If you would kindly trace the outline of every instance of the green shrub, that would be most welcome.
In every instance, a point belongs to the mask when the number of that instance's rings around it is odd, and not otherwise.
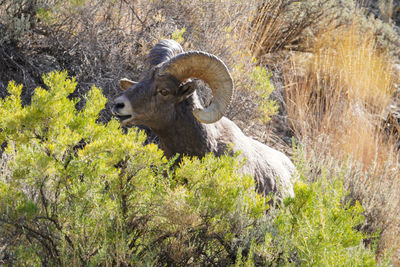
[[[241,95],[246,94],[250,94],[249,99],[251,98],[251,106],[241,103],[239,104],[234,102],[231,104],[235,106],[235,113],[241,113],[249,121],[254,115],[260,123],[266,124],[270,121],[272,116],[277,114],[279,109],[279,103],[271,98],[271,94],[274,92],[275,88],[270,78],[272,74],[267,72],[266,68],[256,65],[256,59],[248,59],[247,64],[238,64],[233,68],[232,73],[237,88],[239,88]],[[248,58],[246,54],[244,53],[240,55],[243,59]],[[237,102],[244,100],[240,97]],[[252,115],[248,114],[252,110]]]
[[[296,199],[288,199],[285,203],[287,207],[280,211],[276,219],[278,234],[279,232],[278,246],[274,247],[277,243],[272,234],[267,233],[266,244],[281,255],[278,261],[284,263],[284,265],[294,262],[298,265],[333,266],[375,266],[375,256],[373,251],[365,250],[363,243],[364,234],[355,230],[364,220],[362,215],[363,208],[357,202],[353,207],[348,201],[344,204],[340,202],[344,196],[341,182],[333,180],[331,181],[319,181],[310,185],[300,182],[295,184],[294,190],[296,195]]]
[[[301,182],[295,186],[296,198],[285,200],[286,206],[279,209],[268,208],[268,199],[256,194],[253,177],[239,175],[237,170],[240,166],[235,157],[225,156],[217,158],[210,154],[201,159],[184,157],[178,165],[166,159],[154,143],[144,146],[145,135],[133,128],[123,134],[117,121],[112,120],[107,124],[97,123],[99,111],[104,107],[106,101],[99,88],[93,87],[86,97],[84,109],[76,110],[77,100],[69,97],[76,87],[76,80],[67,78],[67,72],[55,72],[42,76],[47,89],[37,88],[29,106],[22,106],[19,98],[23,87],[11,82],[8,87],[9,96],[0,101],[0,141],[6,146],[2,155],[0,179],[0,258],[8,265],[60,265],[64,266],[101,265],[229,265],[246,266],[271,264],[276,265],[347,264],[360,265],[374,263],[373,251],[364,249],[361,243],[363,236],[353,228],[363,221],[359,204],[353,206],[341,200],[344,194],[340,183],[319,182],[309,185]]]
[[[42,262],[49,262],[54,264],[81,263],[96,263],[109,262],[120,257],[123,261],[134,228],[126,230],[127,225],[125,221],[133,211],[136,219],[143,217],[142,210],[131,207],[136,198],[150,201],[158,188],[154,186],[160,176],[151,169],[162,165],[166,162],[155,145],[141,146],[145,138],[144,134],[129,130],[126,136],[122,135],[117,122],[113,121],[106,125],[96,123],[99,111],[104,108],[106,100],[99,89],[94,86],[86,98],[86,105],[79,113],[75,108],[77,99],[68,99],[68,95],[74,91],[76,86],[74,79],[67,79],[67,73],[62,73],[51,73],[42,77],[49,90],[37,88],[29,106],[22,107],[19,100],[22,87],[10,82],[7,90],[12,94],[1,102],[1,141],[7,141],[6,153],[10,170],[9,176],[1,179],[2,194],[0,199],[1,221],[1,232],[19,235],[18,239],[9,244],[9,252],[16,261],[25,262],[27,256],[37,256]]]
[[[237,164],[235,159],[227,156],[216,158],[210,155],[201,160],[185,158],[175,172],[171,165],[154,144],[143,146],[145,135],[133,128],[123,135],[117,121],[112,120],[107,124],[96,123],[99,111],[104,107],[106,100],[99,89],[94,86],[85,99],[85,107],[79,111],[74,108],[78,101],[67,97],[76,89],[75,79],[67,79],[67,72],[45,74],[43,78],[48,90],[37,88],[29,106],[21,106],[20,96],[22,87],[12,82],[8,85],[9,96],[0,102],[0,141],[7,144],[3,156],[6,167],[0,180],[0,235],[7,248],[3,253],[14,263],[78,265],[95,264],[118,264],[166,262],[187,263],[190,259],[205,262],[222,262],[236,253],[231,239],[245,235],[254,220],[261,216],[266,207],[264,199],[255,193],[252,177],[242,177],[236,173]]]
[[[271,100],[270,97],[273,91],[274,91],[274,87],[270,79],[271,74],[267,74],[266,69],[262,67],[256,66],[252,71],[251,76],[254,83],[255,83],[253,89],[258,93],[260,98],[259,103],[259,110],[262,115],[261,122],[266,123],[270,120],[272,116],[278,113],[279,106],[275,100]]]
[[[181,28],[183,29],[177,29],[173,32],[172,33],[172,39],[181,44],[184,42],[184,38],[183,36],[186,31],[186,28]]]
[[[0,44],[18,41],[23,41],[26,36],[32,32],[36,25],[38,21],[37,15],[42,15],[47,7],[55,3],[53,0],[0,0]]]
[[[268,251],[266,255],[279,265],[285,266],[289,265],[302,266],[376,266],[374,250],[364,248],[363,240],[368,237],[355,229],[364,222],[363,209],[359,203],[347,198],[342,184],[344,171],[340,172],[340,176],[335,176],[326,169],[322,169],[320,173],[309,183],[305,183],[312,174],[303,163],[302,154],[297,165],[300,176],[294,187],[295,197],[285,199],[285,208],[278,210],[274,222],[276,229],[266,234],[263,250]]]

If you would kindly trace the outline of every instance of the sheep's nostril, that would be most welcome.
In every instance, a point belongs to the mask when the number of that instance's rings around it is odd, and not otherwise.
[[[120,109],[124,108],[125,104],[124,106],[124,103],[118,103],[114,105],[115,110],[116,109]]]

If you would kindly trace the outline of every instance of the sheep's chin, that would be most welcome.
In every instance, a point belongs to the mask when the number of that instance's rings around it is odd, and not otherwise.
[[[123,127],[135,125],[134,120],[133,116],[132,118],[131,116],[130,118],[120,121],[121,126]]]
[[[119,121],[121,126],[123,127],[132,125],[134,120],[134,116],[130,115],[131,114],[127,115],[115,114],[114,115]]]

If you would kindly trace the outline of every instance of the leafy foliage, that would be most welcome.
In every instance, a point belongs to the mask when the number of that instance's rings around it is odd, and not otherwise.
[[[328,177],[327,171],[323,170],[318,180],[308,185],[304,183],[305,177],[300,178],[301,182],[296,183],[294,189],[296,197],[285,200],[286,208],[279,211],[276,218],[277,230],[279,236],[278,243],[273,234],[267,233],[265,244],[281,255],[281,262],[286,265],[294,261],[299,265],[332,266],[375,266],[374,254],[364,249],[363,240],[366,236],[360,232],[356,232],[355,228],[362,224],[364,220],[362,206],[357,202],[353,204],[344,198],[346,194],[341,181],[344,177]],[[306,174],[300,170],[301,175]]]
[[[29,106],[22,106],[19,98],[23,87],[11,82],[8,87],[9,96],[0,101],[0,140],[6,144],[2,157],[2,168],[0,180],[0,256],[7,264],[50,265],[220,265],[266,265],[351,263],[355,265],[374,264],[374,252],[364,248],[361,241],[365,236],[353,229],[363,221],[361,206],[343,202],[344,193],[339,182],[328,183],[326,179],[309,185],[302,183],[296,184],[296,198],[286,200],[286,206],[278,209],[268,207],[266,198],[255,193],[253,177],[239,175],[237,171],[240,164],[235,157],[225,156],[217,158],[210,154],[201,159],[184,157],[179,164],[166,160],[155,144],[144,145],[145,135],[133,128],[123,134],[117,121],[112,120],[107,124],[97,123],[98,114],[106,102],[99,89],[94,86],[85,98],[85,107],[76,111],[77,100],[69,97],[76,87],[76,80],[68,78],[66,72],[55,72],[42,76],[47,89],[37,88]]]
[[[258,230],[263,229],[263,240],[253,239],[250,248],[250,254],[243,258],[242,251],[238,250],[236,266],[321,266],[376,266],[374,249],[366,249],[362,241],[368,236],[356,230],[364,221],[363,209],[358,202],[353,203],[347,196],[348,195],[343,189],[342,181],[345,170],[341,170],[339,176],[331,176],[335,173],[323,169],[320,174],[314,177],[313,181],[309,181],[312,174],[305,164],[302,149],[295,149],[299,178],[294,187],[295,197],[285,199],[284,207],[269,210],[267,215],[263,218],[264,222],[258,225]],[[381,265],[385,266],[386,262]]]
[[[107,126],[96,123],[99,111],[104,108],[106,100],[101,94],[100,89],[93,87],[86,99],[86,107],[79,112],[75,110],[76,100],[66,98],[75,90],[76,82],[72,79],[66,79],[67,73],[51,73],[42,77],[49,90],[37,88],[30,106],[22,107],[18,98],[22,88],[10,82],[9,89],[11,95],[1,103],[1,141],[7,141],[6,155],[10,156],[8,163],[11,173],[8,178],[2,181],[2,191],[8,193],[1,196],[3,231],[20,235],[15,245],[20,246],[25,243],[33,243],[44,251],[34,251],[51,262],[66,263],[72,258],[77,262],[105,262],[120,251],[114,248],[128,236],[122,229],[122,220],[127,214],[130,207],[127,197],[134,200],[142,189],[147,191],[150,199],[154,192],[147,190],[149,184],[153,184],[158,176],[152,174],[149,163],[156,166],[164,163],[161,153],[155,145],[141,146],[145,138],[144,134],[129,130],[127,136],[122,135],[117,122],[112,120]],[[116,167],[126,163],[128,172]],[[10,196],[19,195],[17,201]],[[135,215],[140,218],[143,214],[139,212]],[[142,179],[131,179],[137,175]],[[18,260],[21,255],[13,255]],[[9,207],[21,207],[15,209]]]
[[[8,88],[11,95],[1,102],[0,141],[8,143],[2,158],[7,161],[9,172],[1,178],[0,215],[0,232],[8,237],[3,240],[8,246],[5,254],[16,262],[46,262],[52,264],[75,264],[130,263],[143,261],[184,262],[195,255],[226,253],[232,235],[244,235],[248,225],[234,230],[237,216],[244,216],[250,222],[263,214],[265,206],[263,198],[254,192],[254,183],[252,177],[241,177],[235,172],[237,164],[234,159],[227,156],[217,159],[210,155],[202,160],[185,158],[175,174],[171,165],[153,143],[142,147],[145,138],[144,134],[131,128],[125,136],[114,119],[106,125],[96,123],[99,111],[104,107],[106,100],[95,86],[85,98],[86,104],[82,110],[76,111],[77,100],[67,98],[76,88],[76,80],[67,78],[67,72],[45,74],[43,78],[48,90],[37,88],[29,106],[21,107],[20,94],[23,87],[11,82]],[[196,246],[192,254],[179,251],[182,245],[189,246],[189,242]],[[173,259],[171,255],[180,255]]]
[[[172,33],[172,39],[179,43],[183,43],[184,42],[184,38],[183,35],[186,31],[186,29],[184,28],[180,29],[178,29],[173,32]]]
[[[236,86],[240,90],[241,94],[249,93],[251,96],[251,102],[254,107],[250,108],[248,104],[236,105],[235,108],[236,116],[243,114],[246,116],[251,116],[247,113],[247,109],[254,109],[252,116],[257,118],[259,122],[266,124],[270,121],[272,116],[277,114],[280,106],[276,100],[271,99],[271,94],[274,92],[275,88],[270,78],[272,73],[268,73],[265,68],[256,65],[257,61],[253,57],[248,64],[237,64],[232,71]],[[250,56],[244,53],[238,56],[245,58]]]
[[[266,69],[258,66],[252,70],[252,78],[255,84],[253,89],[258,93],[260,97],[259,104],[259,110],[262,115],[261,120],[263,123],[267,123],[271,118],[271,116],[278,113],[279,106],[275,101],[270,99],[270,96],[274,90],[274,87],[270,79],[271,74],[267,74]]]

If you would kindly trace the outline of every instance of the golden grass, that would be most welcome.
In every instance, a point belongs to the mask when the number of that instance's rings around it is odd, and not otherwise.
[[[268,57],[272,53],[290,50],[301,51],[308,50],[310,45],[309,39],[320,27],[324,27],[329,24],[334,22],[337,18],[335,14],[340,8],[335,1],[323,0],[301,1],[271,0],[269,1],[260,1],[254,15],[248,16],[251,17],[249,47],[254,57],[258,59],[262,59],[266,56]]]
[[[253,52],[253,57],[259,57],[263,53],[269,53],[277,43],[279,39],[283,39],[284,34],[281,30],[282,19],[281,10],[283,4],[283,0],[275,0],[266,2],[261,5],[255,18],[252,39],[249,43],[250,43],[250,48]]]
[[[393,91],[392,80],[391,65],[387,63],[387,59],[384,53],[379,53],[375,47],[374,36],[368,33],[362,36],[358,32],[358,28],[354,26],[347,30],[343,29],[337,31],[332,31],[320,36],[314,44],[314,49],[315,61],[312,65],[317,67],[321,74],[328,76],[333,73],[337,74],[338,81],[342,86],[337,89],[344,90],[348,100],[354,100],[362,102],[370,107],[376,107],[375,113],[380,113],[382,108],[386,107],[391,98]]]
[[[378,126],[392,97],[393,91],[393,79],[390,66],[384,53],[377,51],[372,34],[361,35],[355,25],[349,28],[342,28],[330,31],[318,37],[315,42],[313,49],[313,54],[304,73],[298,74],[296,62],[292,61],[292,66],[286,71],[285,80],[287,86],[288,110],[294,128],[302,138],[329,136],[329,143],[331,151],[337,156],[339,152],[345,156],[349,155],[366,165],[370,165],[377,157],[385,161],[390,153],[392,144]]]
[[[317,151],[321,161],[329,157],[343,162],[349,158],[359,166],[362,166],[360,171],[347,177],[345,183],[355,198],[359,198],[366,210],[367,217],[372,217],[366,227],[370,230],[382,230],[379,242],[379,254],[390,248],[396,248],[399,255],[400,217],[400,208],[400,197],[398,193],[400,181],[398,152],[392,138],[382,129],[382,125],[386,110],[393,93],[393,84],[392,67],[384,52],[376,50],[373,34],[367,33],[361,33],[355,24],[350,27],[343,27],[331,30],[317,37],[314,43],[312,55],[309,59],[306,67],[298,68],[298,57],[293,59],[290,66],[286,68],[284,74],[287,98],[287,111],[294,130],[306,149],[310,151]]]

